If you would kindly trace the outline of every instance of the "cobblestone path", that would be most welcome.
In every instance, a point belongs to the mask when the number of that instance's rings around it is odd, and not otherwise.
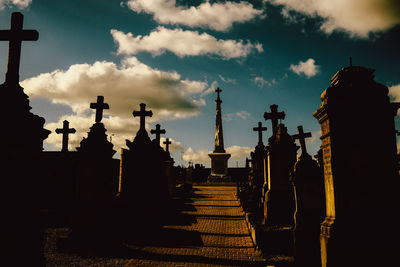
[[[196,222],[188,226],[165,226],[169,228],[181,229],[199,234],[200,242],[195,246],[171,248],[159,247],[144,247],[143,250],[156,255],[164,255],[165,259],[172,260],[171,262],[161,260],[159,264],[163,266],[260,266],[266,266],[265,262],[254,248],[239,202],[235,196],[236,188],[232,186],[196,186],[196,195],[192,199],[195,210],[184,212],[195,216]],[[142,264],[146,264],[149,262],[142,260],[139,264],[136,259],[129,261],[128,266],[138,266]],[[153,260],[152,264],[157,264]]]
[[[232,186],[195,186],[195,195],[187,203],[187,209],[183,210],[183,215],[191,217],[193,222],[185,225],[170,225],[164,226],[165,230],[171,232],[168,239],[157,245],[152,244],[139,247],[140,253],[128,259],[80,259],[69,257],[69,266],[267,266],[265,261],[254,247],[238,200],[235,196],[236,188]]]

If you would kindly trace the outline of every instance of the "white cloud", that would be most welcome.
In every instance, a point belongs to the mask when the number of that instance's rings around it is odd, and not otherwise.
[[[259,87],[269,86],[269,87],[273,86],[277,84],[277,81],[274,79],[273,79],[270,81],[266,80],[262,77],[254,77],[253,82]]]
[[[236,113],[236,117],[237,116],[244,120],[251,116],[252,115],[248,112],[244,110],[241,111]]]
[[[169,141],[172,143],[169,146],[169,152],[180,152],[184,150],[183,145],[179,142],[175,140],[174,139],[169,137]],[[166,145],[162,142],[166,141],[166,139],[165,137],[161,137],[160,140],[160,144],[164,149],[165,151],[165,147]],[[168,132],[167,133],[168,135]]]
[[[139,108],[139,104],[143,102],[152,110],[156,118],[177,119],[195,115],[199,112],[198,106],[193,103],[191,97],[204,91],[208,83],[197,81],[183,80],[179,74],[173,71],[167,72],[152,68],[142,63],[134,56],[123,60],[121,66],[117,66],[114,62],[98,61],[92,64],[77,64],[70,66],[68,70],[56,70],[50,73],[44,73],[32,78],[26,79],[20,83],[31,98],[40,97],[48,98],[55,104],[61,103],[70,106],[75,113],[82,114],[89,109],[89,103],[96,101],[96,95],[103,95],[110,106],[109,114],[117,115],[122,118],[131,118],[132,111]]]
[[[58,122],[46,124],[45,128],[52,130],[62,127],[62,122],[65,118],[70,121],[70,126],[76,128],[77,134],[71,137],[71,142],[75,142],[72,147],[78,146],[78,140],[85,136],[94,121],[93,115],[94,111],[89,108],[91,102],[95,102],[98,95],[103,95],[110,108],[104,112],[103,122],[108,130],[107,134],[114,134],[113,141],[118,147],[125,146],[125,139],[133,139],[138,129],[139,118],[133,118],[132,111],[139,110],[139,103],[147,103],[147,109],[153,110],[153,117],[146,120],[147,123],[184,118],[197,115],[200,111],[196,100],[207,87],[207,83],[182,79],[180,75],[173,71],[167,72],[152,68],[138,61],[134,56],[123,60],[119,67],[114,62],[98,61],[92,64],[76,64],[71,66],[66,70],[56,70],[50,73],[44,73],[20,82],[27,94],[32,98],[47,98],[55,104],[66,104],[73,110],[74,114],[61,117]],[[61,137],[53,133],[46,141],[59,147],[61,147]],[[203,104],[200,98],[198,104]]]
[[[31,4],[32,0],[0,0],[0,10],[3,10],[6,6],[9,7],[15,6],[19,8],[19,9],[23,9],[28,7]]]
[[[232,159],[245,157],[250,155],[250,152],[253,151],[253,148],[247,147],[243,147],[235,145],[236,146],[233,146],[226,148],[226,152],[231,154],[231,157]]]
[[[393,98],[393,102],[400,102],[400,84],[396,85],[394,85],[389,87],[389,95]],[[400,112],[400,108],[397,113],[399,116]]]
[[[187,7],[181,6],[176,6],[176,0],[129,0],[126,4],[133,12],[152,14],[157,22],[163,24],[178,24],[193,27],[199,27],[208,28],[219,31],[226,31],[230,29],[235,22],[241,23],[246,22],[258,17],[263,18],[263,10],[255,9],[252,4],[243,1],[239,2],[226,1],[223,3],[211,3],[208,1],[202,3],[198,6],[191,6]]]
[[[184,152],[183,156],[183,160],[188,161],[190,161],[196,163],[210,163],[211,161],[210,157],[207,155],[212,152],[211,151],[203,149],[202,149],[195,151],[190,147]],[[245,157],[250,155],[250,153],[253,149],[254,148],[237,146],[235,146],[237,145],[226,148],[226,152],[231,154],[231,159],[236,159]]]
[[[158,56],[164,53],[168,50],[179,57],[209,55],[216,55],[226,60],[234,58],[245,58],[254,50],[260,52],[264,51],[260,43],[254,44],[248,41],[238,40],[218,40],[214,37],[206,33],[201,34],[196,31],[190,31],[179,29],[170,29],[160,26],[146,36],[139,35],[135,37],[132,33],[126,33],[113,29],[110,31],[118,47],[117,54],[132,55],[142,52],[149,52],[154,56]]]
[[[296,65],[291,64],[289,69],[291,70],[298,75],[304,74],[307,78],[309,78],[315,76],[319,71],[320,66],[316,65],[315,64],[315,60],[311,58],[310,58],[305,61],[306,62],[301,61]]]
[[[213,81],[208,89],[204,90],[201,95],[202,97],[209,94],[214,93],[218,86],[218,82],[217,81]]]
[[[333,31],[343,31],[351,34],[349,36],[366,38],[372,33],[379,32],[387,30],[400,23],[400,1],[396,0],[308,0],[265,0],[274,5],[283,6],[282,14],[292,21],[296,22],[296,20],[290,12],[296,12],[311,17],[319,17],[323,19],[319,29],[330,35]]]
[[[184,153],[182,157],[183,159],[184,160],[188,162],[190,161],[196,163],[209,163],[210,161],[208,154],[212,152],[204,149],[195,151],[190,146]]]
[[[234,79],[226,78],[219,74],[218,75],[218,76],[224,83],[228,83],[235,84],[236,82],[236,80]]]

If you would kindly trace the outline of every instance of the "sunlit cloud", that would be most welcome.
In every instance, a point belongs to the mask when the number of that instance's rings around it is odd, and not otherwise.
[[[253,44],[249,41],[237,40],[219,40],[212,36],[206,33],[200,33],[196,31],[191,31],[179,29],[170,29],[160,26],[146,36],[139,35],[135,36],[131,33],[126,33],[114,29],[110,30],[114,40],[118,47],[117,54],[124,55],[134,55],[140,52],[146,52],[150,53],[154,56],[159,56],[169,51],[180,57],[210,55],[215,55],[225,60],[236,58],[246,58],[251,52],[256,51],[260,53],[263,52],[262,44],[257,43]]]
[[[32,0],[0,0],[0,10],[6,9],[4,8],[6,7],[10,7],[10,8],[14,7],[14,6],[19,8],[20,9],[24,9],[28,7],[32,2]]]
[[[208,1],[204,2],[197,6],[177,6],[175,0],[130,0],[126,2],[126,6],[134,12],[141,13],[152,14],[154,18],[158,23],[162,24],[183,25],[191,27],[197,27],[208,28],[219,31],[226,31],[230,29],[234,23],[241,23],[250,21],[256,18],[261,18],[265,17],[262,10],[255,9],[252,4],[246,1],[237,2],[229,1],[225,1],[222,3],[211,3]]]
[[[318,17],[323,19],[320,25],[320,29],[325,33],[330,34],[335,31],[340,31],[345,32],[354,37],[367,38],[372,33],[380,32],[388,30],[396,25],[400,24],[400,1],[396,0],[307,0],[297,1],[299,0],[264,0],[271,4],[283,7],[282,15],[289,20],[296,23],[302,20],[294,18],[299,14],[313,18]]]
[[[291,64],[289,68],[292,71],[298,75],[304,74],[302,75],[304,75],[308,78],[312,77],[319,73],[319,70],[320,66],[316,65],[315,64],[315,60],[311,58],[310,58],[305,61],[298,61],[300,62],[296,65]]]

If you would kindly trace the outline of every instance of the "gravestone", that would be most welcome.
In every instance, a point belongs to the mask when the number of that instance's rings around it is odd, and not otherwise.
[[[29,100],[23,89],[19,84],[19,71],[22,41],[38,41],[38,31],[23,29],[23,15],[17,11],[11,14],[11,30],[0,30],[0,41],[9,41],[9,49],[7,69],[5,82],[0,87],[2,98],[7,103],[0,106],[1,114],[5,114],[2,118],[2,124],[7,128],[0,131],[0,142],[2,150],[1,165],[4,176],[2,180],[2,190],[0,199],[2,212],[2,224],[0,232],[1,237],[2,261],[16,263],[22,266],[44,266],[43,245],[43,223],[39,208],[42,192],[44,187],[41,174],[40,161],[43,148],[43,142],[51,132],[43,128],[45,121],[42,117],[35,115],[30,112]]]
[[[252,161],[252,170],[249,183],[249,201],[248,199],[249,212],[253,213],[252,215],[253,219],[259,220],[263,215],[263,201],[262,197],[263,189],[265,182],[264,174],[265,172],[265,155],[264,146],[262,138],[262,132],[267,131],[267,127],[262,127],[262,123],[258,121],[258,127],[254,127],[252,130],[258,132],[258,143],[255,148],[254,152],[251,153]]]
[[[393,241],[399,237],[399,229],[393,223],[397,222],[399,202],[398,194],[399,180],[396,163],[396,142],[394,120],[399,104],[390,103],[387,87],[374,81],[374,70],[358,66],[351,66],[343,68],[336,73],[331,80],[331,86],[324,91],[321,96],[322,103],[319,109],[313,114],[321,125],[326,205],[326,216],[321,226],[321,256],[322,266],[342,266],[344,258],[348,266],[391,266],[398,253]]]
[[[82,201],[101,201],[113,198],[117,191],[118,178],[112,172],[112,158],[116,151],[113,149],[113,145],[107,138],[106,130],[103,123],[101,123],[103,113],[103,109],[109,109],[108,104],[104,103],[104,96],[97,96],[97,103],[91,103],[90,107],[96,110],[95,124],[93,124],[88,133],[88,137],[83,139],[77,149],[80,155],[81,161],[81,166],[79,171],[80,175],[79,182],[79,194],[78,198]]]
[[[162,215],[168,206],[168,189],[167,180],[165,177],[165,153],[159,145],[158,141],[153,142],[151,141],[145,128],[145,117],[152,117],[152,111],[146,110],[146,104],[142,103],[140,106],[140,111],[133,111],[133,117],[140,117],[140,127],[133,141],[125,140],[129,150],[124,151],[124,157],[127,161],[123,163],[123,173],[121,175],[121,191],[118,198],[128,206],[136,212],[124,216],[126,222],[130,222],[141,227],[149,227],[159,225],[162,221]],[[158,221],[153,219],[155,214],[159,215]],[[136,215],[140,213],[140,220],[135,220]]]
[[[271,113],[266,113],[264,117],[267,119],[271,119],[273,128],[275,131],[269,139],[269,143],[266,148],[268,166],[267,171],[266,184],[267,191],[264,197],[265,198],[264,207],[264,224],[272,226],[292,226],[295,205],[293,188],[289,176],[296,161],[297,147],[292,138],[287,132],[287,128],[282,124],[278,124],[278,119],[282,119],[286,116],[284,112],[277,112],[277,105],[271,105]]]
[[[73,233],[72,237],[76,244],[83,248],[96,246],[107,242],[102,241],[108,237],[109,223],[112,219],[109,212],[111,203],[117,193],[118,185],[118,172],[115,172],[113,155],[117,152],[113,148],[113,144],[107,140],[106,130],[102,121],[103,109],[109,109],[108,104],[104,103],[104,96],[97,96],[97,103],[91,103],[90,107],[96,110],[95,122],[88,133],[88,137],[83,139],[77,149],[79,156],[78,176],[77,187],[77,205],[73,221]]]
[[[173,169],[174,161],[170,154],[169,149],[169,145],[173,144],[172,143],[169,139],[170,138],[166,138],[166,140],[162,143],[165,144],[165,151],[166,155],[165,166],[165,175],[167,179],[168,183],[168,191],[170,196],[171,196],[175,195],[176,183],[176,177],[175,177]]]
[[[323,220],[325,206],[323,205],[324,197],[323,176],[320,168],[315,160],[307,153],[305,139],[311,137],[311,133],[304,133],[302,126],[298,126],[298,134],[291,136],[299,140],[301,149],[301,154],[294,166],[292,176],[292,180],[295,190],[296,204],[294,238],[295,258],[296,266],[321,266],[319,237],[320,233],[320,225]]]
[[[72,134],[76,132],[77,131],[73,128],[69,128],[69,122],[66,120],[64,120],[63,123],[63,128],[57,128],[56,131],[57,134],[61,134],[63,135],[62,144],[62,150],[60,151],[67,152],[68,152],[68,146],[69,134]]]

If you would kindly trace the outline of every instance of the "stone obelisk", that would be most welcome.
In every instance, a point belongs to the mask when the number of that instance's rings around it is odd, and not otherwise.
[[[217,94],[216,105],[216,118],[215,141],[215,145],[213,153],[210,153],[209,156],[211,159],[211,173],[208,180],[215,181],[225,181],[229,180],[228,171],[228,160],[231,155],[225,152],[224,146],[222,124],[221,105],[222,101],[220,98],[220,92],[223,91],[219,88],[216,89]]]

